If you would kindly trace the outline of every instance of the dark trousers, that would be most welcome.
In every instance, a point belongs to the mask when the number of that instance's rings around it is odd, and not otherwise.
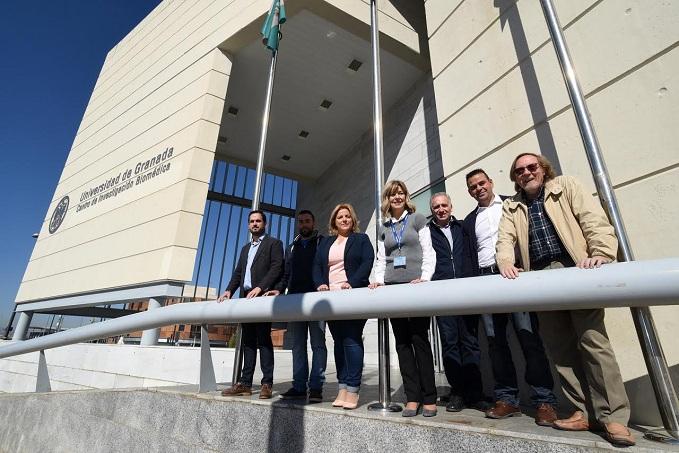
[[[537,314],[522,312],[519,313],[483,315],[493,373],[495,380],[495,400],[504,401],[515,406],[519,405],[519,393],[515,366],[512,357],[507,336],[507,327],[511,320],[519,343],[526,362],[524,381],[531,386],[532,391],[531,399],[535,405],[543,403],[556,404],[556,399],[552,390],[554,384],[549,364],[542,341],[539,335]]]
[[[271,337],[271,323],[244,323],[241,325],[242,331],[242,347],[244,356],[241,383],[246,386],[252,386],[254,372],[257,358],[257,350],[259,347],[260,355],[260,365],[263,376],[260,384],[273,384],[274,358],[273,347]]]
[[[428,335],[430,319],[422,317],[414,317],[412,318],[394,318],[390,319],[394,334],[400,370],[407,401],[428,404],[436,404],[436,390],[433,357]]]
[[[440,316],[436,318],[439,330],[441,342],[443,363],[446,377],[451,387],[451,396],[461,396],[466,402],[471,403],[481,400],[483,396],[481,375],[479,366],[480,360],[480,348],[478,340],[478,329],[479,315],[459,315],[457,316]]]

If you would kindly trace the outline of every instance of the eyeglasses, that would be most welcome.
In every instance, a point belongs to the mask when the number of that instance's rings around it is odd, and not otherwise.
[[[532,173],[536,172],[539,167],[539,163],[534,163],[521,167],[517,167],[513,169],[514,176],[518,177],[522,175],[523,174],[525,170],[527,170],[531,173]]]

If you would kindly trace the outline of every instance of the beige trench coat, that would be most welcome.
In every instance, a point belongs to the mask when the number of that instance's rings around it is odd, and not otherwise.
[[[607,219],[601,207],[575,178],[568,176],[560,176],[545,183],[545,211],[572,260],[576,263],[588,257],[601,256],[615,261],[618,243],[612,226]],[[530,271],[528,224],[526,200],[521,192],[504,201],[502,217],[500,222],[496,249],[498,266],[518,263],[525,271]],[[517,247],[519,252],[519,259],[514,255]]]

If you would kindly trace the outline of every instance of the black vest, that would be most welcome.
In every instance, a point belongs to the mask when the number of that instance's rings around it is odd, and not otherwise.
[[[434,224],[433,219],[429,224],[431,235],[432,245],[436,254],[436,265],[432,280],[441,280],[446,279],[459,278],[463,276],[463,239],[462,226],[461,222],[451,216],[450,227],[453,240],[453,247],[452,254],[449,242],[439,227]]]

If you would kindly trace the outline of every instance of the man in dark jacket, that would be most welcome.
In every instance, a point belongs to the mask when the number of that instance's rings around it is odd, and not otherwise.
[[[322,402],[322,388],[325,381],[325,372],[327,361],[327,350],[325,340],[325,321],[301,321],[287,323],[287,331],[292,337],[293,387],[279,396],[283,399],[303,399],[307,397],[307,386],[309,391],[308,397],[310,402]],[[285,256],[285,264],[283,276],[274,289],[264,295],[292,294],[311,292],[315,291],[312,275],[313,263],[318,243],[323,238],[315,228],[315,219],[313,213],[307,210],[301,210],[297,216],[298,229],[299,233],[288,247]],[[307,349],[307,337],[311,341],[312,357],[311,368],[309,368]]]
[[[226,290],[218,300],[220,302],[231,298],[236,289],[240,288],[240,295],[248,298],[252,298],[262,295],[269,290],[275,287],[281,276],[283,264],[283,249],[281,241],[266,235],[266,216],[264,212],[255,209],[248,215],[248,227],[252,237],[251,241],[242,248],[239,259]],[[251,389],[256,360],[256,352],[258,347],[260,352],[261,369],[263,374],[259,398],[268,399],[272,397],[274,358],[270,322],[260,323],[242,323],[242,344],[244,357],[241,381],[222,391],[222,396],[232,396],[251,395]]]
[[[450,412],[457,412],[469,406],[484,411],[487,406],[483,398],[481,375],[479,367],[480,357],[480,349],[478,341],[479,315],[466,315],[462,316],[436,316],[441,340],[443,361],[446,377],[451,387],[449,400],[445,409]],[[462,223],[452,216],[452,203],[448,194],[441,192],[432,196],[430,204],[433,219],[429,222],[432,244],[436,254],[436,265],[432,280],[439,280],[463,277],[463,238]]]
[[[550,427],[556,418],[555,406],[556,400],[553,390],[553,379],[542,341],[539,335],[536,313],[521,312],[508,314],[484,314],[482,317],[488,341],[489,352],[495,383],[495,405],[486,411],[486,417],[499,419],[522,414],[519,405],[519,392],[516,373],[507,337],[507,328],[510,318],[526,362],[525,380],[533,391],[532,400],[537,409],[535,420],[538,425]],[[466,276],[474,276],[500,274],[496,264],[495,246],[497,241],[499,224],[502,213],[502,202],[506,197],[495,195],[493,182],[483,169],[476,169],[465,175],[469,194],[477,201],[478,206],[468,214],[464,221]]]

